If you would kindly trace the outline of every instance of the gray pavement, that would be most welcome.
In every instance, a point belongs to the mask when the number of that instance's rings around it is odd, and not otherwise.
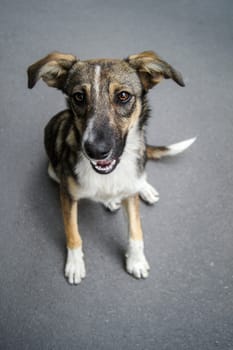
[[[65,350],[81,349],[108,350],[128,349],[155,350],[233,350],[233,214],[232,210],[233,194],[233,2],[229,0],[195,0],[96,1],[62,0],[52,1],[2,0],[0,14],[0,74],[1,78],[0,157],[0,222],[0,350],[50,349]],[[94,57],[123,57],[147,49],[153,49],[183,73],[186,87],[182,89],[170,81],[164,81],[150,93],[152,115],[148,129],[148,141],[155,144],[167,144],[198,136],[197,141],[187,152],[173,159],[147,164],[149,180],[160,191],[161,200],[153,207],[141,205],[146,250],[151,269],[149,278],[144,281],[136,281],[124,271],[124,256],[127,240],[127,228],[122,211],[112,215],[108,213],[98,204],[85,200],[80,203],[80,230],[83,237],[87,268],[87,276],[80,286],[72,287],[64,280],[65,242],[60,212],[58,189],[47,177],[45,153],[43,147],[43,129],[48,120],[66,105],[60,92],[49,88],[40,82],[34,90],[27,90],[26,67],[49,52],[55,50],[72,53],[84,59]]]

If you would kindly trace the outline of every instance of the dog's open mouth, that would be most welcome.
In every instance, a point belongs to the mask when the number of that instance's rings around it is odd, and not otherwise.
[[[95,160],[97,161],[91,160],[91,164],[94,170],[99,173],[102,174],[108,174],[112,172],[116,167],[119,161],[119,159],[112,159],[108,160]]]

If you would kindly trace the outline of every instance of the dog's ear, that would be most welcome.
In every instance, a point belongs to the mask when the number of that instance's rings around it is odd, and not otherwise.
[[[45,81],[48,86],[55,87],[59,89],[62,89],[66,80],[68,73],[70,69],[77,60],[75,56],[68,54],[64,54],[57,52],[53,52],[48,55],[30,66],[27,71],[28,75],[28,88],[33,88],[38,80],[41,78]]]
[[[185,86],[181,73],[176,70],[165,61],[158,56],[157,54],[152,51],[146,51],[136,55],[132,55],[127,58],[127,62],[136,70],[145,89],[147,90],[153,87],[160,82],[163,78],[168,79],[173,79],[177,84],[181,86]]]

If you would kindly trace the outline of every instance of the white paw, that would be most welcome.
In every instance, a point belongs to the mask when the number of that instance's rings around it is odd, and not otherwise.
[[[139,192],[139,194],[142,200],[149,204],[153,204],[157,202],[159,199],[159,194],[155,188],[148,183],[146,182]]]
[[[73,249],[67,248],[68,252],[67,256],[67,260],[65,268],[65,276],[68,280],[70,284],[79,284],[84,277],[85,279],[86,273],[85,268],[85,264],[84,262],[82,248],[75,248]]]
[[[149,274],[149,270],[150,268],[147,260],[144,254],[143,249],[143,242],[141,241],[135,241],[130,239],[128,250],[126,256],[126,269],[128,273],[139,279],[142,278],[147,278]]]
[[[121,205],[121,201],[119,200],[112,200],[110,201],[106,201],[104,204],[105,207],[112,212],[116,211],[116,210],[120,209]]]

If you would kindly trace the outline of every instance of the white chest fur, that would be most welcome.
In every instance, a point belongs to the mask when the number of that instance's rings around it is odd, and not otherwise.
[[[88,159],[84,155],[75,168],[75,173],[77,174],[79,183],[78,199],[85,198],[90,198],[96,201],[105,202],[109,200],[116,199],[120,200],[130,195],[140,192],[140,190],[146,182],[146,177],[145,173],[139,175],[137,168],[137,161],[142,141],[143,143],[142,135],[139,134],[136,126],[130,130],[124,151],[119,164],[113,172],[107,175],[101,175],[94,171]]]

